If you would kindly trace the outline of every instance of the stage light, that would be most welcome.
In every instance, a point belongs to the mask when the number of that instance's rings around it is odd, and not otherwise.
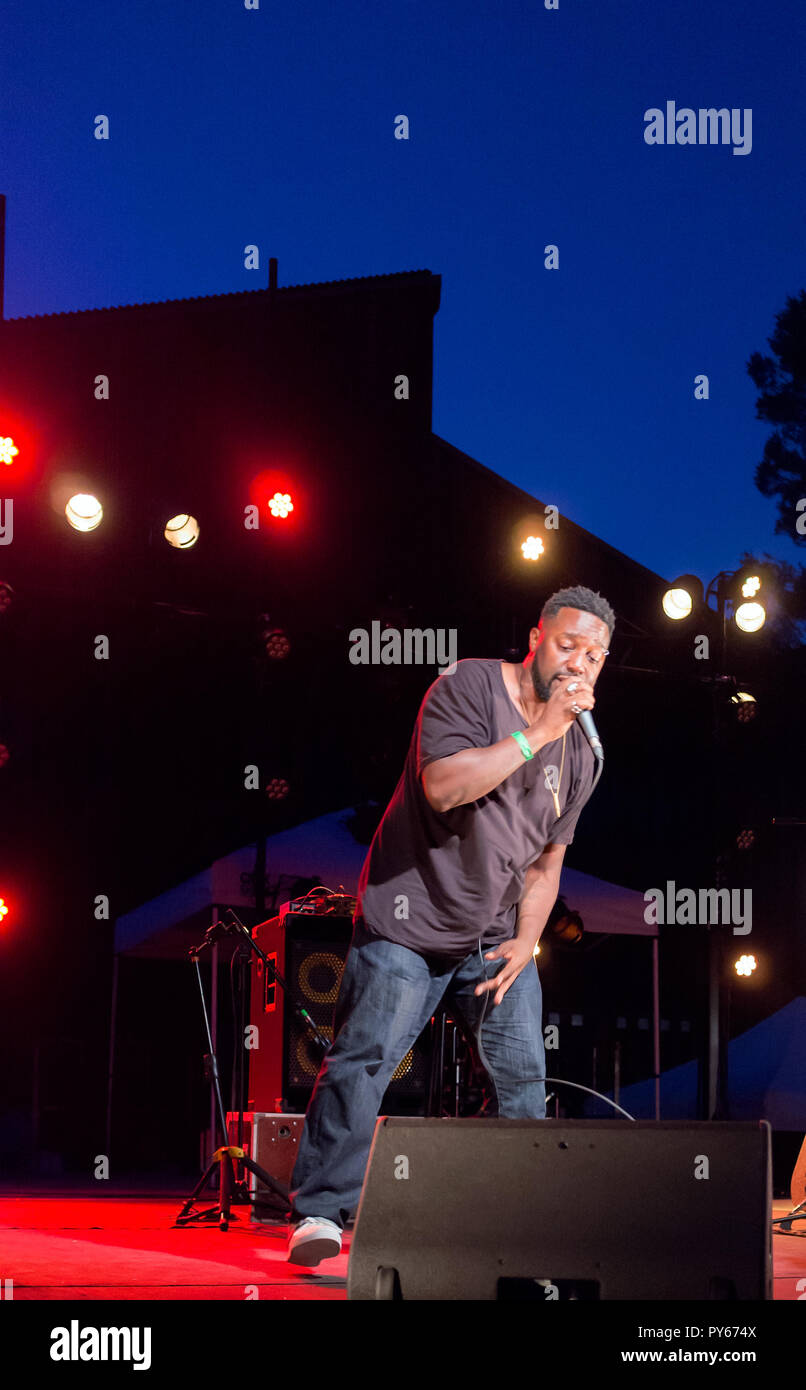
[[[269,509],[273,517],[286,518],[294,508],[293,503],[289,494],[285,493],[276,492],[273,497],[269,500]]]
[[[306,492],[306,481],[304,471],[299,460],[290,456],[276,458],[257,468],[248,481],[249,503],[258,510],[253,524],[256,530],[268,525],[292,534],[291,539],[298,539],[298,527],[308,514],[311,496]],[[310,488],[310,478],[307,484]]]
[[[7,765],[10,759],[10,751],[6,745],[0,743],[0,769]]]
[[[753,598],[761,586],[761,580],[759,576],[754,575],[746,578],[741,587],[741,593],[744,598]]]
[[[691,594],[687,590],[680,588],[667,590],[662,599],[663,610],[667,617],[675,621],[688,617],[692,610],[693,603]]]
[[[741,604],[736,610],[734,617],[737,625],[742,631],[751,633],[759,630],[764,624],[766,617],[766,610],[760,603],[750,602]]]
[[[90,494],[76,494],[67,501],[65,512],[68,521],[72,528],[84,532],[88,532],[97,528],[103,517],[103,508],[97,498]]]
[[[264,612],[259,615],[261,625],[260,638],[265,655],[273,660],[281,660],[288,657],[290,650],[290,640],[287,634],[277,622],[273,622],[269,613]]]
[[[757,713],[757,705],[754,700],[754,703],[740,705],[737,711],[737,722],[747,724],[755,718]]]
[[[9,910],[5,903],[3,898],[0,898],[0,922],[2,922],[2,919],[8,914]]]
[[[12,438],[0,436],[0,462],[6,465],[11,465],[14,458],[18,455],[19,451]]]
[[[743,829],[738,835],[736,839],[737,848],[742,851],[751,849],[755,842],[755,832],[751,829]]]
[[[179,514],[168,521],[165,527],[164,534],[165,538],[173,548],[189,549],[196,543],[200,530],[198,521],[188,514]]]
[[[269,799],[276,800],[282,799],[288,795],[290,790],[288,782],[284,779],[280,778],[273,778],[266,787],[266,791]]]
[[[8,583],[4,581],[0,581],[0,614],[5,613],[11,606],[14,595],[14,591]]]
[[[674,621],[679,621],[687,618],[695,605],[703,602],[703,585],[696,575],[685,574],[677,577],[670,585],[663,595],[662,600],[663,611],[668,618]]]
[[[281,660],[288,657],[290,650],[290,642],[286,634],[280,628],[266,631],[263,636],[266,655],[273,660]]]
[[[576,944],[582,939],[584,932],[584,925],[581,915],[576,910],[570,909],[562,897],[558,897],[548,919],[544,934],[551,937],[556,937],[568,944]]]
[[[522,544],[521,548],[524,558],[528,560],[538,560],[544,553],[544,544],[541,538],[530,535]]]
[[[735,707],[736,719],[741,723],[747,723],[757,716],[758,708],[756,700],[751,693],[744,691],[738,691],[731,697],[731,702]]]
[[[748,977],[756,970],[758,964],[755,956],[745,954],[735,961],[734,966],[736,972],[739,976]]]

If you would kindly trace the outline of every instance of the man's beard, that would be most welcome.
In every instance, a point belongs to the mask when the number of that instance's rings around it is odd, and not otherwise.
[[[537,660],[533,659],[531,667],[532,682],[537,699],[541,702],[547,703],[551,695],[551,683],[556,677],[552,677],[548,683],[542,679],[539,673],[537,665]]]

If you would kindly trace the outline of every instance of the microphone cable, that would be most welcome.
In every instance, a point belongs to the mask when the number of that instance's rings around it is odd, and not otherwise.
[[[487,990],[485,995],[481,1018],[477,1027],[474,1031],[481,1060],[486,1069],[489,1071],[484,1060],[483,1051],[483,1046],[481,1040],[481,1032],[486,1015],[487,1007],[491,991]],[[481,966],[486,980],[490,978],[487,967],[483,959],[481,937],[481,935],[478,940],[478,948]]]

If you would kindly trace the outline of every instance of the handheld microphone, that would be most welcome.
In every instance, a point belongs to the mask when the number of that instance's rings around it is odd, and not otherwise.
[[[595,757],[600,762],[604,762],[604,753],[602,743],[597,731],[591,712],[583,709],[578,716],[577,720],[590,744]]]

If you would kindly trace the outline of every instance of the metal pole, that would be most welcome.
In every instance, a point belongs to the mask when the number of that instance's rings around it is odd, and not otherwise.
[[[718,923],[708,927],[708,1046],[706,1084],[706,1120],[713,1120],[716,1114],[719,1065],[720,1025],[720,1008],[721,940]]]
[[[712,1121],[717,1117],[719,1094],[719,1078],[721,1066],[721,1008],[722,940],[718,923],[708,925],[708,1029],[704,1103],[706,1120]],[[721,675],[726,674],[726,602],[727,596],[726,583],[728,576],[721,571],[716,580],[716,596],[721,638]],[[717,863],[717,888],[721,888],[721,866]],[[717,715],[714,707],[714,737],[717,738]],[[717,805],[721,824],[721,801]]]
[[[107,1098],[105,1151],[111,1163],[111,1123],[115,1046],[117,999],[118,993],[119,956],[116,952],[113,958],[113,972],[108,1063]]]
[[[729,1062],[730,1018],[730,1008],[733,976],[728,974],[726,958],[728,954],[724,939],[720,937],[721,944],[720,959],[720,1019],[719,1060],[716,1087],[716,1107],[715,1118],[726,1121],[730,1119],[728,1060]]]
[[[265,916],[266,906],[267,839],[267,835],[263,834],[257,839],[254,878],[255,908],[261,919]]]
[[[715,593],[720,629],[720,674],[726,674],[727,654],[726,583],[729,577],[725,572],[720,572],[716,579],[716,586]]]
[[[34,1046],[33,1053],[32,1098],[32,1149],[34,1153],[38,1153],[40,1137],[40,1059],[41,1045],[38,1041]]]
[[[660,1030],[659,1007],[659,966],[658,937],[656,933],[652,939],[653,1002],[653,1068],[655,1080],[655,1121],[660,1120]]]
[[[218,942],[214,942],[211,957],[211,1023],[212,1049],[216,1056],[218,1051],[217,1036],[218,992],[218,965],[219,949]],[[208,1156],[209,1161],[216,1149],[216,1132],[217,1122],[215,1094],[211,1090],[210,1105],[210,1144]],[[211,924],[218,920],[214,904]],[[223,1138],[226,1143],[226,1127]]]

